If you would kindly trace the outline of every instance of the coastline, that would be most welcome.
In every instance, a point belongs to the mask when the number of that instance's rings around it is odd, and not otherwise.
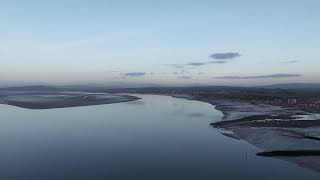
[[[256,103],[251,103],[246,101],[226,99],[218,99],[206,98],[202,98],[188,94],[164,94],[177,98],[181,98],[191,100],[195,100],[207,103],[213,105],[216,110],[220,111],[223,115],[221,121],[233,121],[258,116],[263,116],[268,117],[275,116],[273,117],[282,116],[307,115],[311,113],[296,109],[292,109],[279,106],[271,105],[260,103],[254,102]],[[292,119],[296,119],[293,116]]]
[[[309,119],[310,113],[301,110],[270,105],[256,102],[252,103],[239,100],[219,99],[201,98],[190,95],[179,96],[174,96],[172,97],[185,98],[210,103],[224,115],[220,121],[209,124],[214,128],[220,129],[222,130],[221,134],[237,141],[242,140],[252,145],[260,150],[256,155],[265,157],[274,158],[296,164],[301,167],[316,172],[320,172],[320,158],[319,154],[320,150],[320,119]],[[308,118],[301,118],[298,116],[305,116]]]

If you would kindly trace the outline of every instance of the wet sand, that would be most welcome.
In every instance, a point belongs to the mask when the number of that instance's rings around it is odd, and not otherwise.
[[[11,92],[9,93],[2,93],[0,97],[0,104],[4,104],[11,105],[23,108],[34,109],[45,109],[62,108],[84,106],[97,105],[117,103],[132,101],[138,100],[139,98],[134,96],[113,94],[99,93],[87,93],[55,92]]]
[[[209,103],[215,106],[215,109],[221,111],[224,115],[222,119],[211,124],[212,127],[223,130],[222,134],[227,137],[237,140],[243,140],[247,142],[261,150],[262,151],[256,155],[268,158],[276,158],[296,164],[301,167],[318,172],[320,172],[320,152],[320,119],[305,111],[277,106],[268,105],[255,102],[254,103],[238,100],[202,98],[193,97],[192,95],[178,95],[173,97],[183,98],[201,101]]]

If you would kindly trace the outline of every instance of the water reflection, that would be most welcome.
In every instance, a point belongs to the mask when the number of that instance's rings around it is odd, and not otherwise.
[[[145,102],[141,100],[135,100],[137,101],[132,101],[126,102],[127,104],[132,105],[145,105]]]
[[[202,113],[191,113],[186,115],[190,117],[195,117],[195,118],[199,117],[203,117],[206,115]]]
[[[221,113],[217,111],[210,105],[205,103],[162,96],[141,95],[143,103],[125,103],[60,109],[42,110],[31,110],[1,105],[0,110],[1,117],[0,126],[0,179],[29,179],[33,180],[54,179],[100,180],[110,179],[114,180],[121,179],[150,179],[154,180],[173,179],[181,179],[185,180],[194,179],[259,179],[263,180],[272,179],[319,179],[319,174],[298,167],[286,162],[275,159],[257,157],[255,154],[260,151],[244,141],[232,139],[221,134],[221,130],[211,128],[209,124],[213,121],[221,119]],[[203,114],[196,117],[188,115],[193,113]]]

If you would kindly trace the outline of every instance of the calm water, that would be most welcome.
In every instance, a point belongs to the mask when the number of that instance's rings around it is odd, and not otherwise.
[[[72,180],[119,179],[156,180],[181,179],[185,180],[192,179],[198,180],[215,179],[257,179],[261,180],[280,179],[309,179],[320,179],[320,174],[301,168],[291,163],[275,159],[258,157],[254,154],[259,150],[245,142],[228,138],[222,135],[220,131],[209,126],[211,122],[218,121],[222,115],[210,105],[205,103],[162,96],[142,95],[143,100],[125,103],[107,105],[45,110],[30,110],[4,105],[0,105],[0,179],[44,180],[49,179],[58,180],[65,179]]]

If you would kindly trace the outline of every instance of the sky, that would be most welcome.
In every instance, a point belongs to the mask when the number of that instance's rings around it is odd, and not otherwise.
[[[106,84],[114,82],[121,82],[174,85],[193,84],[220,85],[253,85],[306,82],[311,83],[320,83],[320,21],[320,0],[270,0],[266,1],[248,0],[163,0],[159,1],[137,0],[50,0],[0,0],[0,85],[41,83],[46,84]]]

